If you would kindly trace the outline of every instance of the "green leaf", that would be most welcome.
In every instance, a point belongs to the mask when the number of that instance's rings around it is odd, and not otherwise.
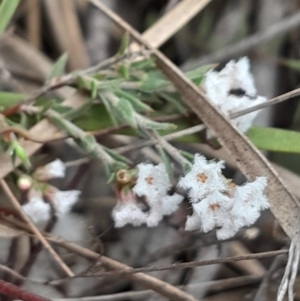
[[[79,74],[76,78],[76,81],[80,88],[83,88],[89,91],[91,90],[91,81],[80,75]]]
[[[137,128],[137,124],[134,116],[135,112],[133,107],[129,101],[124,98],[122,99],[117,96],[111,92],[106,91],[108,92],[103,93],[110,103],[111,107],[112,115],[114,116],[121,121],[128,123],[128,124],[134,128]]]
[[[95,79],[92,79],[91,82],[91,98],[94,99],[97,97],[98,90],[97,83]]]
[[[0,5],[0,36],[2,35],[12,17],[16,9],[19,4],[20,0],[2,0],[1,4]]]
[[[155,66],[155,62],[153,58],[149,58],[147,59],[139,60],[134,62],[130,64],[131,69],[135,69],[140,70],[142,69],[144,71],[150,68],[154,68]]]
[[[151,71],[146,74],[145,74],[144,78],[142,78],[140,82],[140,86],[139,86],[142,91],[151,92],[158,90],[171,84],[170,83],[167,79],[166,81],[166,79],[162,73],[158,71]]]
[[[49,80],[53,78],[62,76],[65,72],[65,68],[67,63],[68,58],[68,54],[66,53],[64,53],[64,54],[60,56],[56,62],[54,64],[51,71],[48,80],[49,78]]]
[[[125,52],[129,44],[129,34],[127,31],[123,36],[121,42],[120,49],[119,47],[118,53],[119,55],[123,55]]]
[[[176,129],[177,126],[175,124],[169,123],[162,123],[154,121],[141,115],[137,113],[135,113],[136,119],[140,127],[146,129],[159,130],[163,130],[167,131]]]
[[[205,65],[190,71],[185,73],[185,75],[197,85],[201,85],[200,84],[203,80],[205,75],[209,70],[213,69],[216,65],[214,64],[208,64],[210,65]]]
[[[0,111],[2,111],[8,108],[12,107],[16,105],[24,99],[25,97],[24,95],[17,93],[7,92],[1,91],[0,94]]]
[[[29,159],[25,151],[19,144],[17,140],[13,140],[10,142],[9,149],[9,150],[13,164],[14,166],[16,158],[19,158],[24,166],[28,169],[31,167],[31,164]]]
[[[117,153],[109,148],[103,146],[103,148],[111,157],[117,161],[119,161],[125,164],[126,165],[133,163],[130,160],[123,156]]]
[[[113,92],[118,96],[121,98],[124,98],[130,102],[134,108],[138,111],[153,111],[153,109],[149,106],[133,95],[133,93],[129,92],[125,92],[124,90],[118,89],[114,89]]]
[[[181,150],[180,152],[182,156],[188,160],[189,162],[193,163],[194,161],[194,155],[191,154],[191,153]]]
[[[164,150],[160,145],[157,145],[156,148],[166,168],[166,170],[168,174],[170,181],[173,182],[174,177],[173,173],[172,166],[170,159]]]
[[[182,104],[179,99],[178,94],[169,93],[161,92],[158,94],[163,98],[165,99],[175,107],[178,112],[184,115],[186,115],[188,111]]]
[[[129,77],[129,69],[128,65],[123,64],[119,66],[118,70],[120,74],[124,79],[128,79]]]
[[[300,153],[300,133],[298,132],[274,128],[256,127],[252,127],[246,134],[248,137],[259,149],[276,152],[295,153]]]
[[[77,108],[72,108],[65,113],[61,115],[63,116],[63,117],[69,120],[71,120],[77,117],[82,115],[83,114],[91,107],[92,103],[92,101],[90,100],[86,100],[82,105]]]
[[[300,60],[294,59],[290,59],[280,58],[278,59],[281,64],[289,68],[299,72],[300,70]]]

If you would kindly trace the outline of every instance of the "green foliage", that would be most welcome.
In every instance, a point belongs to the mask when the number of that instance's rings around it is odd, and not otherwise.
[[[0,36],[1,36],[6,28],[12,17],[16,9],[19,4],[20,0],[3,0],[0,5]]]
[[[13,165],[14,163],[15,165],[16,159],[19,159],[24,166],[24,167],[28,169],[32,166],[31,165],[30,161],[25,151],[21,146],[16,139],[9,142],[9,151],[12,161]]]
[[[56,62],[54,64],[51,71],[48,79],[52,79],[53,78],[62,76],[65,72],[65,70],[68,58],[68,54],[66,53],[64,53],[64,54],[60,56]]]
[[[0,112],[16,105],[24,99],[24,95],[17,93],[8,92],[0,91]]]
[[[276,152],[295,153],[300,154],[300,133],[298,132],[274,128],[256,127],[252,127],[247,133],[248,138],[256,145],[259,149],[264,150]]]

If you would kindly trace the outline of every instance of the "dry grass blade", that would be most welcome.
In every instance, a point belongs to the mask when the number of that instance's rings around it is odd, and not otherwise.
[[[286,233],[291,237],[293,233],[293,226],[296,222],[298,209],[299,206],[297,201],[292,195],[266,158],[260,153],[244,135],[235,128],[227,118],[223,115],[208,101],[203,93],[171,62],[162,54],[147,42],[143,40],[142,36],[116,14],[101,3],[94,0],[89,0],[116,23],[124,30],[129,32],[136,41],[141,44],[152,50],[157,62],[158,66],[172,82],[184,99],[186,103],[197,115],[204,123],[209,128],[215,132],[220,142],[232,157],[240,169],[250,181],[254,180],[257,176],[266,176],[268,179],[267,193],[271,204],[271,210],[278,221]]]
[[[170,38],[188,22],[200,11],[212,0],[185,0],[180,2],[174,8],[169,11],[152,26],[143,33],[143,38],[151,44],[154,48],[158,48],[160,46]],[[129,47],[135,51],[139,49],[138,44],[134,43]]]
[[[40,44],[41,40],[40,41],[41,35],[40,31],[41,29],[41,13],[40,0],[27,0],[27,7],[28,11],[26,15],[27,31],[27,38],[29,42],[37,48],[40,48]]]
[[[62,52],[67,52],[69,56],[69,62],[71,69],[80,69],[88,67],[89,61],[87,54],[85,50],[83,40],[79,23],[76,13],[76,2],[72,0],[46,0],[47,10],[56,38]]]
[[[16,211],[17,211],[22,218],[28,225],[31,230],[38,238],[48,252],[61,268],[64,272],[65,274],[69,276],[73,276],[74,275],[72,271],[69,268],[62,260],[59,256],[40,232],[25,213],[22,210],[21,206],[18,201],[13,194],[6,182],[2,179],[1,178],[0,183],[5,193],[11,202]]]

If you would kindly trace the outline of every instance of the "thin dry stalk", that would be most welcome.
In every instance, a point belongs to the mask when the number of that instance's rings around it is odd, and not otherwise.
[[[40,48],[41,40],[41,9],[40,4],[41,0],[27,0],[27,6],[26,23],[27,29],[26,27],[28,41],[36,48]]]
[[[62,260],[52,247],[50,245],[44,237],[30,219],[23,211],[21,206],[9,187],[6,182],[2,179],[1,178],[0,183],[5,193],[9,199],[15,209],[23,220],[27,223],[31,230],[37,237],[55,261],[61,268],[64,272],[64,273],[70,277],[74,275],[72,271],[69,268]]]
[[[143,38],[149,42],[154,48],[158,48],[171,37],[187,23],[208,4],[212,0],[185,0],[178,3],[175,7],[170,10],[159,19],[153,26],[146,30],[143,34]],[[130,47],[131,50],[137,50],[141,47],[134,42]]]
[[[45,3],[47,7],[46,11],[48,15],[50,20],[59,46],[62,52],[67,52],[69,56],[69,60],[70,68],[74,70],[88,67],[89,63],[87,54],[84,48],[83,40],[79,23],[76,13],[76,5],[75,1],[71,0],[66,0],[62,1],[58,0],[46,0]]]
[[[273,38],[286,32],[300,25],[300,12],[299,12],[287,17],[281,21],[271,26],[263,32],[259,32],[240,41],[232,45],[227,46],[216,52],[209,55],[203,57],[195,61],[187,63],[183,68],[185,70],[198,67],[208,63],[222,61],[238,54],[249,50],[260,44],[267,42]]]

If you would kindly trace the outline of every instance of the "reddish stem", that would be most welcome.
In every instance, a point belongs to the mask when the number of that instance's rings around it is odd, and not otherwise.
[[[6,296],[19,299],[25,301],[51,301],[51,300],[34,294],[24,290],[12,284],[6,282],[2,280],[0,280],[0,293]]]

